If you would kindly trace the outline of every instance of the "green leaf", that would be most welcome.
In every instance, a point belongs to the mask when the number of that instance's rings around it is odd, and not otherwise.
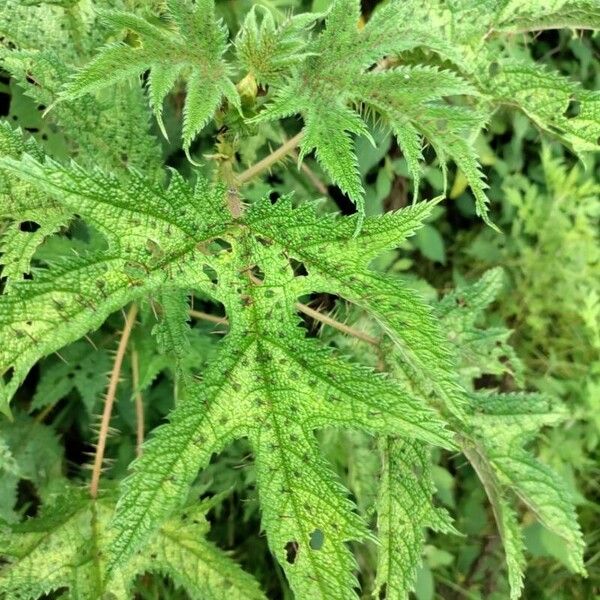
[[[199,182],[195,190],[175,175],[166,191],[146,184],[135,174],[125,183],[97,172],[87,173],[75,166],[67,169],[49,161],[43,164],[24,157],[20,162],[5,159],[1,166],[75,208],[109,239],[108,254],[66,261],[61,271],[55,264],[0,300],[0,308],[7,316],[6,335],[26,319],[28,332],[5,363],[17,366],[11,390],[38,357],[101,323],[108,313],[148,293],[170,294],[161,300],[167,320],[159,325],[159,338],[178,355],[177,340],[186,316],[180,294],[193,288],[223,303],[231,326],[217,357],[203,375],[202,384],[183,377],[180,396],[170,424],[159,429],[139,460],[119,502],[110,565],[115,570],[185,499],[189,485],[213,454],[238,437],[247,437],[255,454],[264,525],[272,550],[284,566],[292,586],[300,596],[331,598],[352,598],[354,562],[344,543],[367,536],[366,528],[318,451],[313,430],[330,426],[399,435],[449,447],[453,444],[436,412],[385,377],[336,356],[303,334],[296,311],[296,299],[310,289],[339,288],[349,276],[350,262],[315,263],[304,251],[316,248],[292,237],[310,223],[303,235],[329,238],[333,230],[337,234],[328,259],[337,258],[337,244],[357,254],[348,254],[368,295],[370,279],[378,286],[376,275],[367,269],[369,257],[398,244],[417,227],[432,207],[426,203],[382,218],[366,220],[361,236],[354,237],[356,218],[317,220],[313,209],[293,211],[288,198],[274,206],[267,200],[256,205],[242,220],[227,225],[217,207],[225,202],[225,191]],[[306,263],[315,276],[295,277],[289,256]],[[310,470],[309,487],[298,474]],[[317,550],[310,545],[315,535],[322,540]],[[21,299],[27,298],[28,313],[23,315]],[[358,279],[353,285],[356,294],[361,289]],[[62,289],[60,299],[53,290]]]
[[[69,102],[56,104],[61,88],[68,80],[71,70],[64,62],[64,39],[54,42],[60,49],[51,50],[52,43],[44,37],[44,49],[40,50],[37,44],[33,49],[14,50],[0,53],[3,68],[10,73],[15,84],[11,102],[12,117],[21,127],[33,132],[33,136],[55,159],[69,156],[85,166],[99,166],[119,175],[125,172],[127,166],[144,169],[149,179],[155,179],[161,160],[161,153],[155,137],[149,133],[149,117],[143,90],[129,81],[125,81],[113,87],[109,97],[93,97],[88,95]],[[65,28],[71,27],[75,17],[63,17],[62,22]],[[74,52],[79,55],[82,42],[70,40],[75,47]],[[42,114],[41,110],[48,106],[54,106],[50,112]],[[19,113],[25,109],[31,114],[27,118]],[[103,30],[97,26],[94,32]]]
[[[444,98],[455,95],[477,95],[475,88],[455,73],[426,66],[408,66],[381,72],[370,72],[369,68],[387,55],[425,45],[425,36],[398,35],[406,21],[396,1],[378,11],[361,32],[358,28],[360,13],[358,0],[335,0],[328,13],[324,29],[307,48],[313,53],[306,57],[299,66],[291,71],[288,81],[278,89],[272,101],[254,120],[278,119],[297,113],[302,115],[305,125],[301,148],[301,158],[313,150],[328,175],[356,205],[359,213],[364,214],[364,192],[358,171],[350,134],[367,135],[367,127],[353,107],[362,104],[369,110],[384,118],[398,137],[399,143],[405,153],[417,188],[420,170],[418,165],[421,158],[419,134],[431,139],[435,147],[447,145],[449,155],[463,168],[469,167],[469,183],[473,188],[482,216],[486,214],[486,200],[475,154],[468,145],[461,142],[470,126],[481,125],[481,116],[467,108],[451,111],[444,108]],[[443,120],[445,131],[438,130]],[[436,144],[436,140],[443,140],[444,144]]]
[[[496,20],[498,29],[504,32],[514,33],[547,29],[600,29],[600,8],[595,0],[552,0],[543,4],[535,1],[521,2],[517,0],[512,0],[505,3]]]
[[[303,205],[294,210],[289,201],[281,201],[272,209],[265,203],[255,205],[249,224],[258,233],[275,240],[284,252],[291,253],[306,266],[309,274],[304,280],[304,292],[323,291],[332,292],[362,308],[376,320],[395,346],[404,368],[409,371],[411,380],[417,379],[424,390],[435,392],[452,412],[460,414],[461,408],[467,401],[464,390],[458,382],[454,355],[436,316],[422,298],[400,279],[372,271],[368,265],[382,252],[396,246],[415,232],[430,215],[435,202],[423,202],[394,213],[388,213],[378,218],[366,219],[359,235],[352,239],[352,233],[356,227],[357,216],[347,219],[334,219],[330,217],[317,217],[314,206]],[[291,218],[300,224],[292,229],[289,225]]]
[[[190,350],[189,327],[189,305],[187,295],[178,290],[164,290],[158,297],[161,310],[161,318],[152,331],[155,337],[159,351],[175,361],[175,372],[177,373]]]
[[[378,532],[381,543],[379,550],[376,586],[373,596],[377,598],[380,591],[385,590],[385,596],[392,598],[405,598],[414,588],[424,544],[424,528],[429,527],[436,531],[447,533],[456,533],[449,516],[445,510],[434,506],[432,498],[434,488],[431,478],[431,458],[425,445],[416,441],[407,441],[396,438],[386,438],[380,444],[383,466],[378,495]]]
[[[501,268],[487,270],[475,283],[461,285],[441,299],[437,306],[437,311],[443,322],[447,337],[455,346],[459,361],[459,367],[466,389],[472,389],[476,378],[486,375],[498,375],[509,374],[515,378],[518,385],[522,383],[524,366],[516,354],[514,349],[508,342],[512,331],[503,327],[481,327],[480,323],[484,318],[484,312],[497,298],[504,285],[504,274]]]
[[[465,451],[483,482],[495,512],[498,525],[505,544],[513,597],[517,598],[522,585],[522,535],[506,505],[505,494],[509,491],[519,497],[545,527],[562,537],[567,545],[569,563],[573,571],[584,574],[583,555],[584,545],[573,504],[573,500],[559,477],[550,469],[538,461],[525,450],[524,446],[542,426],[555,425],[565,418],[564,410],[540,394],[481,394],[474,399],[472,422],[481,441],[474,450],[467,447]]]
[[[313,430],[327,426],[358,428],[368,431],[397,432],[442,445],[451,444],[435,414],[381,376],[337,358],[305,337],[299,327],[293,299],[301,293],[304,283],[294,278],[288,258],[281,254],[276,241],[266,231],[256,235],[249,229],[231,241],[240,250],[233,253],[234,263],[227,269],[219,268],[220,294],[232,327],[213,366],[206,372],[201,388],[189,388],[173,413],[171,424],[158,431],[136,466],[136,473],[128,480],[115,523],[120,533],[114,544],[113,565],[132,552],[148,532],[178,504],[201,466],[235,437],[247,436],[256,457],[257,478],[263,511],[263,522],[271,549],[285,567],[292,586],[299,596],[330,598],[351,598],[353,561],[343,542],[366,536],[365,527],[317,451]],[[263,274],[263,281],[247,277],[248,257],[253,257]],[[324,537],[322,546],[316,551],[309,545],[315,531]],[[354,230],[354,218],[343,223],[349,244]],[[294,214],[288,214],[287,230],[294,230]],[[268,201],[260,204],[259,217],[271,205]],[[277,219],[277,207],[271,208],[271,223]],[[247,218],[254,228],[258,223],[250,213]],[[310,473],[308,486],[301,473]]]
[[[239,100],[235,86],[229,78],[228,66],[222,58],[227,46],[226,29],[217,21],[213,0],[200,0],[194,3],[188,0],[168,0],[167,5],[167,16],[170,22],[169,27],[155,25],[134,14],[114,11],[103,13],[104,18],[114,27],[131,31],[137,36],[137,46],[122,42],[106,45],[91,62],[80,70],[65,87],[61,96],[61,100],[72,100],[150,69],[148,84],[152,109],[163,131],[162,118],[162,103],[179,74],[185,74],[187,81],[187,95],[183,110],[183,148],[189,152],[192,141],[212,117],[224,98],[234,106],[238,106]]]
[[[5,172],[0,171],[0,219],[8,222],[0,238],[2,276],[8,278],[7,292],[12,286],[12,282],[22,280],[24,275],[30,273],[31,261],[39,245],[49,236],[68,223],[71,217],[70,213],[45,194],[24,181]],[[0,127],[0,158],[8,157],[18,159],[27,151],[40,159],[43,155],[40,148],[31,140],[25,140],[21,131],[12,129],[7,122],[1,122]]]
[[[423,255],[427,258],[433,261],[445,264],[446,260],[444,241],[442,237],[438,231],[433,225],[426,225],[418,231],[415,237],[415,244]]]
[[[107,385],[107,374],[110,370],[112,363],[111,357],[105,348],[93,345],[92,341],[84,340],[79,340],[61,350],[60,357],[50,357],[44,361],[40,377],[30,407],[30,411],[38,410],[55,404],[75,389],[79,393],[88,412],[92,415],[97,402],[101,397]]]
[[[259,84],[266,85],[281,82],[285,74],[308,55],[306,46],[307,42],[306,34],[307,30],[321,16],[317,13],[309,13],[286,18],[281,24],[277,25],[271,11],[257,4],[248,13],[235,41],[235,45],[237,58],[241,65]],[[259,25],[257,19],[258,9],[262,9],[262,18]]]
[[[0,448],[4,448],[0,458],[0,518],[10,523],[18,521],[18,516],[15,510],[19,481],[28,481],[34,486],[39,497],[45,499],[54,491],[62,487],[64,481],[62,473],[63,449],[55,432],[48,427],[23,414],[19,413],[11,424],[5,420],[0,421]]]
[[[525,563],[523,536],[515,513],[504,493],[500,483],[482,448],[477,445],[473,447],[464,446],[463,451],[479,478],[485,490],[493,511],[494,517],[503,546],[508,573],[508,578],[510,586],[511,600],[517,600],[521,595],[523,588],[523,582]]]
[[[578,84],[542,66],[527,62],[501,61],[493,72],[493,76],[484,80],[483,85],[490,88],[497,101],[518,107],[543,130],[559,137],[577,153],[594,152],[599,149],[598,140],[600,136],[600,93],[584,89]]]
[[[88,174],[75,165],[70,170],[49,160],[42,164],[27,156],[20,162],[5,158],[1,166],[50,195],[54,195],[60,206],[77,212],[104,233],[112,249],[83,256],[64,257],[50,268],[34,270],[34,280],[15,282],[11,292],[0,300],[0,363],[9,376],[1,386],[0,408],[6,412],[9,400],[28,371],[37,360],[98,328],[112,312],[177,278],[182,282],[195,271],[190,261],[199,259],[198,272],[185,284],[209,294],[213,285],[203,269],[212,259],[199,248],[224,231],[226,220],[219,208],[224,205],[223,188],[219,186],[211,188],[203,179],[193,188],[175,174],[167,190],[154,186],[138,174],[132,174],[128,182],[124,182],[98,171]]]
[[[69,489],[50,506],[45,508],[42,516],[14,526],[1,534],[0,556],[8,562],[0,568],[0,589],[8,600],[19,598],[37,600],[41,595],[67,589],[71,596],[83,600],[96,600],[105,594],[122,599],[130,597],[136,574],[149,573],[168,576],[186,591],[190,598],[208,600],[242,599],[261,600],[264,596],[251,576],[245,573],[222,551],[206,539],[209,527],[204,517],[207,507],[201,504],[186,508],[183,512],[164,523],[142,550],[127,563],[122,563],[110,579],[106,579],[106,558],[114,535],[108,525],[115,504],[109,496],[96,501],[88,499],[81,490]]]

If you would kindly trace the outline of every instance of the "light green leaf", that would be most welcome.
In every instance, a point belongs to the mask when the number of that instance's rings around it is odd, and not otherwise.
[[[132,13],[114,12],[103,13],[104,18],[116,28],[132,31],[138,36],[139,44],[131,45],[122,42],[105,46],[95,58],[78,72],[65,87],[61,97],[62,101],[75,99],[150,69],[149,87],[151,105],[162,129],[162,102],[179,73],[185,73],[187,78],[187,95],[183,110],[183,147],[188,152],[193,140],[212,117],[224,98],[237,107],[239,100],[235,87],[229,79],[228,66],[222,58],[227,46],[226,32],[223,25],[217,21],[213,0],[200,0],[194,4],[188,0],[168,0],[167,5],[167,15],[174,26],[168,27],[154,25]]]

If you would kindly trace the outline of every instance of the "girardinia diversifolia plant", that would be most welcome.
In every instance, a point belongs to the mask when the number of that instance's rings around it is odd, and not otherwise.
[[[378,574],[364,595],[403,599],[413,587],[427,528],[455,534],[450,515],[435,503],[431,471],[433,446],[464,454],[485,487],[505,550],[511,598],[521,595],[525,556],[517,511],[519,502],[565,542],[570,568],[584,575],[583,544],[571,498],[558,477],[526,449],[539,428],[560,422],[566,412],[552,400],[537,393],[476,391],[469,375],[497,368],[510,352],[505,329],[478,329],[476,317],[498,291],[502,273],[493,270],[478,283],[429,305],[405,280],[377,269],[377,257],[402,245],[429,217],[440,199],[417,201],[422,162],[436,158],[445,176],[451,160],[471,187],[478,214],[491,225],[484,177],[473,142],[499,105],[523,111],[543,133],[557,137],[578,154],[598,150],[600,96],[527,58],[527,32],[556,27],[595,29],[600,23],[596,1],[385,2],[364,18],[356,0],[336,0],[322,13],[302,13],[298,2],[294,17],[251,5],[231,38],[210,0],[21,2],[4,0],[0,23],[3,68],[11,75],[11,94],[22,99],[0,126],[3,293],[0,299],[1,408],[6,417],[0,430],[3,483],[0,590],[6,598],[38,598],[53,591],[67,598],[130,598],[138,573],[168,576],[192,598],[262,598],[259,584],[207,538],[206,514],[219,498],[198,501],[197,475],[236,440],[246,439],[252,452],[263,530],[295,598],[357,598],[360,572],[352,550],[374,539]],[[413,180],[414,204],[395,212],[368,217],[352,136],[371,136],[376,123],[394,134]],[[98,409],[95,396],[106,386],[89,488],[62,473],[58,440],[43,420],[61,398],[78,389],[90,414]],[[356,205],[356,214],[338,217],[301,193],[270,199],[265,173],[288,154],[308,161],[312,152],[324,175]],[[137,419],[138,457],[120,485],[101,475],[113,408],[124,363],[131,369],[130,391]],[[358,434],[356,456],[354,502],[322,451],[324,429]],[[143,445],[145,404],[158,377],[175,404],[167,419]],[[61,359],[44,368],[31,407],[36,419],[8,407],[32,367],[54,352]],[[152,132],[147,103],[163,136],[174,136],[178,113],[187,165],[165,171],[162,149]],[[39,516],[22,522],[15,510],[19,480],[31,481],[43,503]],[[354,324],[343,323],[309,305],[314,294],[330,294],[352,307]],[[221,342],[190,325],[190,317],[209,318],[228,330]],[[337,338],[319,338],[302,326],[310,320],[337,331]],[[193,300],[221,305],[225,316],[195,311]],[[324,190],[317,175],[304,164],[308,179]],[[283,144],[270,154],[263,147],[278,140]],[[349,337],[363,346],[347,348]]]

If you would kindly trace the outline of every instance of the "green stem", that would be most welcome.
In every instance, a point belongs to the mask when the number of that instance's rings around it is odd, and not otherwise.
[[[269,168],[294,150],[298,146],[304,135],[304,131],[302,131],[291,138],[270,154],[244,171],[236,177],[236,184],[240,187],[256,176]]]

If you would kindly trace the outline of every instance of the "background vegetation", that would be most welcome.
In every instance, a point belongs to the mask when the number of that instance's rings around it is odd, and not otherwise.
[[[497,299],[481,312],[477,324],[494,332],[509,330],[512,355],[502,340],[495,367],[478,373],[476,350],[463,361],[479,388],[497,387],[507,392],[519,385],[560,396],[571,413],[565,425],[547,432],[539,443],[540,455],[565,477],[578,499],[578,509],[586,543],[587,581],[568,573],[563,542],[530,517],[525,539],[531,556],[524,597],[534,600],[587,599],[600,598],[600,193],[598,161],[590,158],[585,166],[533,126],[523,115],[499,111],[476,144],[490,185],[491,215],[502,231],[501,235],[481,222],[461,172],[454,174],[449,200],[437,206],[432,220],[402,249],[380,259],[382,268],[402,275],[431,300],[455,287],[465,286],[493,267],[502,266],[505,275]],[[88,341],[82,340],[43,361],[20,388],[14,407],[22,426],[15,428],[0,420],[0,517],[10,522],[37,513],[40,503],[64,477],[74,480],[84,478],[96,440],[95,428],[122,318],[116,314]],[[464,459],[440,451],[434,473],[439,501],[450,509],[463,536],[430,534],[416,589],[417,599],[507,599],[508,594],[502,549],[484,492]],[[285,580],[261,536],[253,469],[246,444],[237,441],[202,474],[195,489],[200,497],[217,496],[209,511],[210,537],[258,577],[271,598],[288,598]],[[143,382],[147,432],[160,423],[171,408],[170,382],[164,359],[148,347],[144,319],[131,340],[143,369],[136,375],[130,354],[126,357],[107,452],[109,459],[103,478],[121,479],[137,448],[133,376]],[[372,123],[376,147],[361,137],[357,145],[368,214],[378,214],[405,206],[412,200],[408,166],[392,137]],[[515,51],[524,52],[583,83],[587,89],[597,90],[600,83],[600,35],[548,30],[527,41],[515,39]],[[323,195],[331,206],[347,215],[355,210],[338,188],[331,186],[315,161],[309,157],[300,171],[289,160],[274,166],[267,181],[248,187],[249,198],[295,191],[303,199]],[[372,479],[378,468],[371,442],[359,434],[341,437],[325,432],[320,441],[344,480],[360,499],[374,492]],[[30,133],[57,156],[67,152],[67,141],[41,117],[45,107],[32,100],[7,72],[0,77],[1,114]],[[184,172],[191,169],[180,146],[182,90],[170,96],[162,118],[171,143],[164,140],[153,123],[166,163]],[[198,335],[192,359],[204,363],[224,327],[201,316],[205,312],[219,319],[218,308],[199,298],[193,331],[214,336]],[[140,576],[136,587],[139,599],[185,599],[167,578]],[[234,34],[252,3],[244,0],[216,2],[218,10]],[[250,165],[263,155],[265,138],[256,136],[237,149],[241,163]],[[355,317],[325,294],[312,300],[312,306],[351,323]],[[426,170],[421,194],[428,199],[443,192],[440,171],[433,168]],[[218,129],[211,126],[192,144],[192,156],[210,152]],[[366,582],[376,577],[368,549],[359,549],[359,563]],[[294,1],[266,0],[262,3],[283,14],[301,3]],[[302,1],[305,10],[324,10],[327,0]],[[314,336],[334,336],[315,322],[306,320]],[[1,452],[7,447],[20,466],[11,471]],[[373,469],[353,470],[353,455]],[[274,128],[268,141],[275,147],[282,141]],[[370,14],[376,2],[363,2],[364,15]],[[55,252],[52,243],[45,244],[39,254]],[[455,326],[448,311],[448,332]],[[75,242],[80,234],[76,226],[71,233]],[[359,352],[361,347],[349,346],[347,352]]]

